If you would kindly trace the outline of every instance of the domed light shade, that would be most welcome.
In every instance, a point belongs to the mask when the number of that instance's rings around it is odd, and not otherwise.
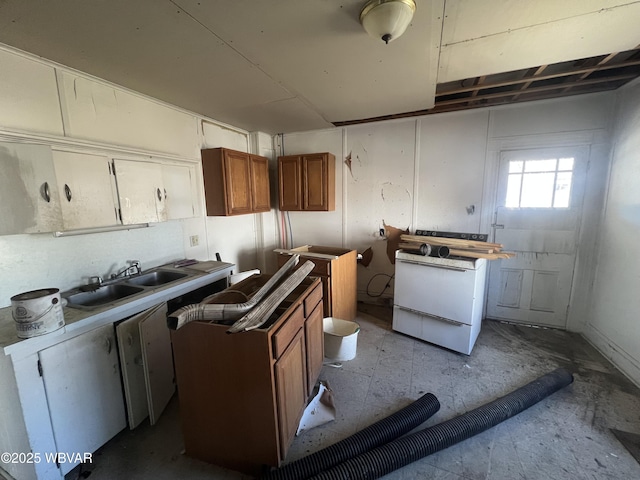
[[[364,28],[371,36],[381,39],[387,44],[401,36],[405,32],[411,21],[416,8],[415,0],[370,0],[364,7],[360,14],[360,20]]]

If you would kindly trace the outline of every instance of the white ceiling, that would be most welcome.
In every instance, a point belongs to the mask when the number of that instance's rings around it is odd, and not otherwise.
[[[148,95],[247,130],[279,133],[330,127],[331,123],[422,110],[433,107],[436,84],[450,81],[632,49],[640,45],[640,0],[417,0],[417,12],[405,35],[388,45],[368,36],[359,24],[359,13],[366,0],[47,0],[0,0],[0,41]]]

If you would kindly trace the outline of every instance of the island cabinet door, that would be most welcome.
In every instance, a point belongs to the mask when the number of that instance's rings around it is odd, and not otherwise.
[[[313,393],[314,388],[323,366],[324,354],[323,309],[323,303],[319,302],[311,313],[307,317],[305,324],[305,335],[307,367],[307,392],[309,396]]]
[[[57,451],[68,453],[94,452],[119,432],[126,427],[126,421],[117,348],[114,327],[108,324],[38,352]],[[63,474],[68,473],[83,458],[72,458],[59,464]]]
[[[285,457],[288,448],[295,434],[306,403],[307,395],[306,376],[307,378],[304,338],[304,329],[300,329],[284,352],[275,364],[275,377],[281,454],[281,458]]]

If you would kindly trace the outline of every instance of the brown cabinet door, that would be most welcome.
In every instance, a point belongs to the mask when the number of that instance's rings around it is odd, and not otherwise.
[[[279,194],[279,206],[280,210],[287,211],[287,210],[294,211],[302,210],[302,187],[301,183],[302,179],[301,164],[300,157],[296,156],[278,157]]]
[[[320,301],[305,322],[305,338],[307,366],[307,394],[311,395],[323,365],[324,353],[324,347],[323,342],[324,338],[323,325],[323,305]]]
[[[269,212],[271,207],[270,202],[269,169],[268,158],[252,155],[251,156],[251,180],[252,190],[253,212]]]
[[[324,154],[302,156],[303,172],[303,210],[318,210],[320,211],[328,209],[328,191],[327,158]]]
[[[275,372],[276,394],[278,409],[278,417],[281,457],[284,458],[297,429],[300,418],[306,405],[307,391],[306,378],[307,376],[303,330],[301,328],[286,350],[275,364]]]
[[[224,169],[227,207],[227,214],[231,215],[252,213],[251,192],[251,171],[250,158],[249,154],[232,151],[225,151],[224,160]]]

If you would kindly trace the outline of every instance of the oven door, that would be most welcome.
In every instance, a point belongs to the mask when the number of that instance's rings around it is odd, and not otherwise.
[[[478,291],[476,283],[476,270],[449,265],[443,265],[426,263],[409,260],[396,259],[395,274],[394,303],[398,306],[407,308],[430,315],[471,325],[473,317],[474,304],[477,295],[482,295],[482,288]]]

